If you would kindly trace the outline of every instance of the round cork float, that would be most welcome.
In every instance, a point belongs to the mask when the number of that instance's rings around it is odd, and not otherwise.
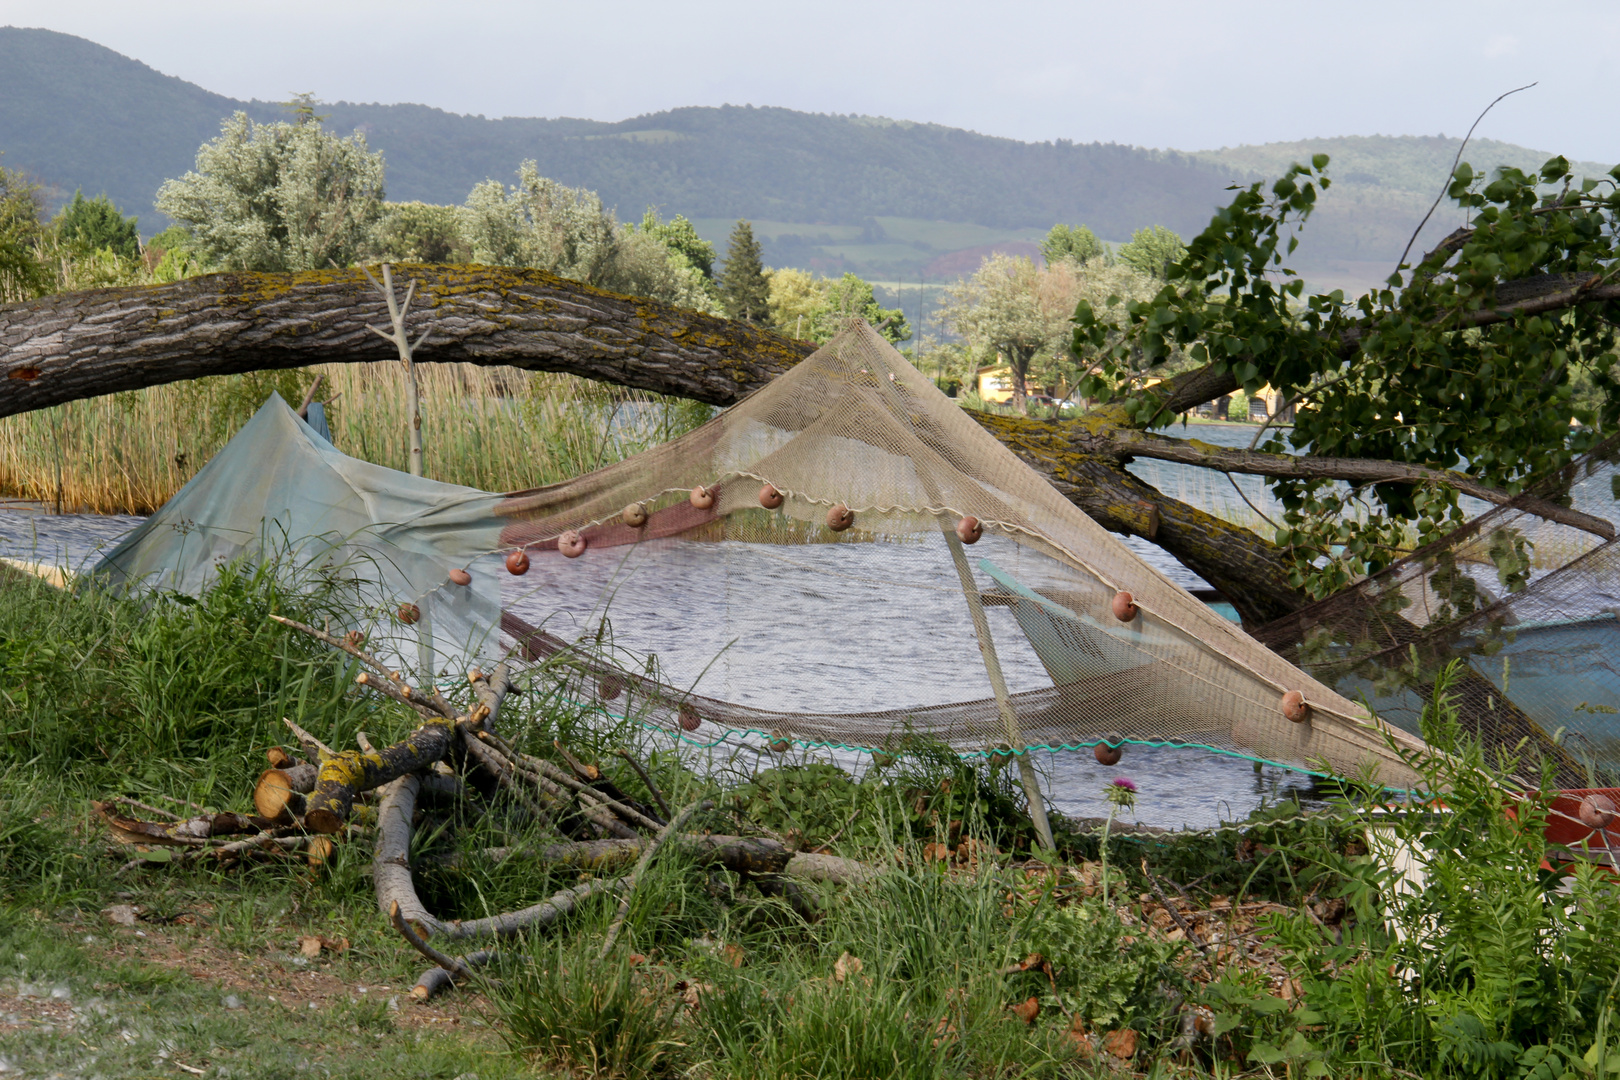
[[[521,576],[527,573],[530,567],[530,561],[527,555],[522,549],[509,552],[505,560],[505,566],[509,573],[515,576]]]
[[[1586,826],[1595,830],[1605,830],[1615,824],[1618,816],[1616,805],[1608,796],[1594,793],[1583,797],[1577,812],[1580,820]]]
[[[451,582],[460,586],[466,586],[471,584],[472,578],[469,572],[461,568],[455,568],[450,570],[448,575]]]
[[[834,532],[842,532],[852,527],[855,522],[855,513],[843,504],[839,504],[829,509],[826,518],[827,527]]]
[[[576,530],[570,530],[558,536],[558,551],[567,558],[577,558],[583,554],[587,547],[586,538]]]
[[[1139,608],[1130,592],[1121,590],[1115,594],[1111,602],[1111,611],[1115,618],[1122,622],[1129,622],[1134,620],[1139,613]]]
[[[963,544],[970,545],[975,544],[983,535],[982,523],[975,517],[970,515],[960,519],[955,528],[956,535]]]
[[[1281,710],[1285,718],[1294,723],[1303,723],[1309,718],[1311,710],[1302,693],[1298,691],[1290,691],[1283,695],[1281,703]]]
[[[646,525],[649,517],[645,506],[640,503],[632,503],[624,508],[621,514],[621,520],[627,527],[639,529]]]
[[[767,483],[759,490],[758,497],[760,505],[766,509],[773,510],[780,508],[785,500],[784,495],[773,485]]]
[[[689,496],[689,500],[692,506],[701,510],[711,509],[715,503],[715,494],[713,489],[701,485],[693,488]]]

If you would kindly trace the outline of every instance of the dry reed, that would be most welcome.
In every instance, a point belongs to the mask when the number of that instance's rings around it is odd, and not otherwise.
[[[331,400],[328,416],[335,444],[347,454],[403,470],[407,445],[402,371],[397,363],[328,365],[311,371],[266,372],[177,383],[76,402],[0,420],[0,494],[85,512],[145,514],[165,502],[233,436],[273,391],[296,406],[317,372],[324,378],[316,398]],[[569,376],[465,365],[424,364],[419,368],[427,477],[490,491],[519,490],[571,477],[661,443],[706,420],[712,410],[696,403],[631,395]]]

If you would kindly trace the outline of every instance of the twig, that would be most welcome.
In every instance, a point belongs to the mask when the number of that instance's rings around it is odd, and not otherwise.
[[[860,815],[864,810],[864,806],[858,806],[854,811],[832,835],[818,847],[829,848]]]
[[[694,814],[713,807],[712,800],[703,799],[689,805],[673,818],[653,839],[625,881],[624,893],[599,955],[599,960],[605,960],[615,943],[629,912],[632,896],[641,876],[667,837],[682,828]]]
[[[667,820],[672,813],[664,797],[648,773],[637,759],[627,751],[622,748],[617,748],[615,753],[628,762],[641,779]]]
[[[272,620],[312,636],[323,642],[348,654],[385,679],[388,683],[374,683],[365,672],[356,681],[370,687],[427,715],[423,710],[432,710],[434,715],[456,720],[456,713],[435,689],[432,695],[425,694],[405,683],[398,673],[389,669],[377,657],[365,652],[346,640],[309,625],[277,615],[270,615]]]
[[[289,718],[284,717],[283,722],[295,736],[308,756],[322,762],[329,758],[336,757],[337,753],[311,733]]]
[[[1210,948],[1199,936],[1194,929],[1183,917],[1178,910],[1167,897],[1149,868],[1147,860],[1142,859],[1142,869],[1154,892],[1161,904],[1185,935],[1199,950],[1207,955]]]
[[[181,821],[180,816],[168,811],[147,804],[126,796],[114,795],[107,801],[119,803],[147,812],[159,815],[171,821]]]
[[[600,770],[593,766],[588,765],[573,756],[559,740],[554,740],[553,746],[582,781],[593,782],[600,778]]]
[[[375,753],[375,749],[368,737],[366,732],[362,731],[356,731],[356,742],[363,753],[370,754]]]
[[[1497,103],[1509,96],[1538,85],[1537,81],[1502,94],[1483,110],[1468,131],[1459,147],[1452,166],[1444,180],[1440,192],[1410,238],[1397,264],[1397,269],[1406,262],[1413,244],[1448,191],[1457,166],[1466,147],[1478,125]]]

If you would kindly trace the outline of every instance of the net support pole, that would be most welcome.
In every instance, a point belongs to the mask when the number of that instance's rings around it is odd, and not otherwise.
[[[944,523],[941,528],[950,550],[972,620],[984,665],[992,687],[1009,746],[1017,760],[1033,823],[1040,841],[1048,851],[1056,849],[1034,766],[1027,750],[994,645],[989,624],[962,544],[949,523]]]

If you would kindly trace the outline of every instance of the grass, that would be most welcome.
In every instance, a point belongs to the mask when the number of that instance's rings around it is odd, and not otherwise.
[[[336,445],[350,455],[402,470],[407,466],[403,371],[397,363],[374,363],[207,378],[102,397],[0,419],[0,494],[89,512],[145,514],[162,505],[233,436],[274,391],[296,408],[318,373],[324,381],[318,399],[335,399],[327,414]],[[569,376],[465,365],[423,364],[420,369],[426,475],[450,483],[499,492],[525,489],[569,478],[665,442],[709,418],[710,408],[693,402],[624,393]]]
[[[271,610],[317,622],[345,598],[254,567],[233,566],[204,597],[125,600],[0,576],[0,1060],[23,1074],[179,1075],[181,1065],[211,1075],[749,1077],[1386,1076],[1589,1077],[1620,1063],[1620,911],[1613,881],[1585,866],[1564,886],[1543,871],[1538,804],[1502,814],[1501,763],[1460,737],[1442,685],[1424,720],[1429,739],[1455,756],[1418,759],[1448,808],[1396,807],[1353,785],[1331,812],[1301,817],[1280,808],[1233,831],[1175,836],[1112,835],[1105,872],[1096,833],[1066,834],[1058,856],[1036,857],[1010,775],[921,743],[858,780],[830,764],[791,757],[701,774],[654,736],[547,694],[544,672],[503,709],[502,730],[540,754],[558,737],[603,765],[633,798],[647,792],[610,750],[635,745],[672,803],[716,798],[700,829],[775,833],[884,868],[862,888],[810,887],[820,917],[806,922],[775,889],[699,864],[674,844],[639,883],[618,948],[596,959],[618,898],[589,900],[559,930],[515,943],[482,991],[421,1007],[402,993],[421,967],[375,911],[365,843],[344,844],[321,869],[293,859],[225,868],[146,865],[121,874],[88,800],[120,792],[156,804],[240,811],[282,715],[295,716],[329,742],[348,746],[362,727],[380,744],[408,730],[413,718],[360,694],[347,663],[266,621]],[[579,880],[578,874],[479,853],[546,837],[532,821],[431,810],[414,849],[424,900],[445,918],[517,907]],[[1402,886],[1382,846],[1366,847],[1370,826],[1423,854],[1430,885],[1415,894]],[[1190,893],[1207,956],[1177,928],[1153,890]],[[348,944],[309,959],[297,947],[306,934]],[[135,926],[112,925],[102,913],[118,903],[140,908]],[[1111,905],[1098,886],[1112,873]]]

